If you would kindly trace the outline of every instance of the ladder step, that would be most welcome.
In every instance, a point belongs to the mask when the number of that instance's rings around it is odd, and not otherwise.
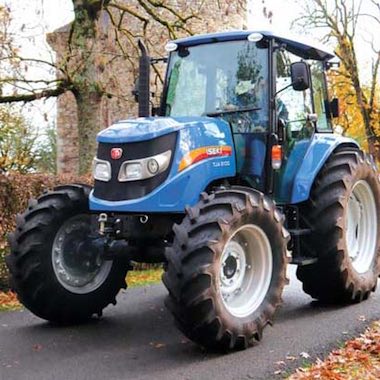
[[[300,236],[307,235],[311,233],[311,229],[290,229],[288,230],[291,235],[296,236]]]
[[[290,261],[290,265],[291,264],[302,266],[309,265],[316,263],[318,260],[318,258],[305,257],[301,256],[299,257],[295,257]]]

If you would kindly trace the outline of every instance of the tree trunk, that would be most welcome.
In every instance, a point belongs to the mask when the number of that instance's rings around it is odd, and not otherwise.
[[[101,105],[103,90],[100,81],[98,64],[96,56],[97,52],[95,46],[95,41],[99,38],[98,34],[97,21],[103,4],[108,3],[108,1],[93,0],[73,0],[75,19],[73,23],[69,40],[69,48],[74,57],[72,64],[76,65],[76,68],[72,74],[71,79],[73,86],[73,93],[75,97],[77,105],[78,127],[79,153],[79,175],[90,173],[92,160],[95,154],[96,144],[96,134],[102,128]]]
[[[375,132],[372,127],[371,110],[369,110],[369,106],[366,98],[359,84],[354,81],[354,85],[356,94],[357,103],[360,109],[364,123],[365,131],[368,143],[368,147],[369,153],[375,157],[377,156],[376,147],[376,142],[377,138],[376,137]]]
[[[69,91],[59,97],[57,101],[57,173],[60,175],[66,174],[67,175],[77,175],[79,171],[79,159],[78,148],[79,144],[78,137],[78,122],[76,100],[73,94]]]
[[[96,91],[91,92],[87,90],[76,95],[78,118],[78,135],[80,143],[79,146],[79,174],[82,175],[89,173],[91,169],[92,160],[96,153],[96,136],[102,125],[102,115],[101,108],[102,96]]]

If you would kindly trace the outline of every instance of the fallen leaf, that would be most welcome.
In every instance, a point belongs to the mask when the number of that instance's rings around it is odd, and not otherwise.
[[[38,344],[34,344],[32,348],[33,348],[33,351],[38,351],[42,350],[42,345]]]
[[[155,342],[150,342],[149,345],[153,347],[158,349],[167,346],[163,343]]]

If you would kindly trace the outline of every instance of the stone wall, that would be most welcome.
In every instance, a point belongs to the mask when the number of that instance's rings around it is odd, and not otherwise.
[[[99,19],[99,39],[97,48],[99,52],[97,60],[98,73],[100,81],[108,94],[102,99],[102,106],[103,124],[100,129],[104,128],[116,121],[137,115],[137,106],[132,95],[138,71],[138,57],[139,53],[135,46],[137,38],[131,38],[131,36],[142,36],[152,57],[161,57],[165,56],[164,46],[170,38],[167,31],[156,23],[150,22],[146,28],[144,37],[142,25],[137,19],[125,17],[123,27],[129,31],[116,35],[110,17],[104,12]],[[59,174],[76,174],[78,167],[78,139],[76,105],[74,96],[70,93],[65,93],[58,98],[57,120],[58,150],[57,154]],[[199,14],[199,18],[192,19],[188,24],[189,28],[196,33],[205,33],[230,29],[244,29],[246,20],[245,11],[241,5],[246,2],[227,0],[205,0]],[[48,41],[57,54],[57,64],[64,63],[70,26],[68,25],[48,35]],[[176,4],[176,8],[180,14],[188,14],[191,9],[196,9],[202,2],[186,0],[171,0],[170,5]],[[153,100],[157,106],[161,89],[161,83],[157,75],[152,75],[152,89],[155,93]],[[140,13],[142,8],[133,4],[134,0],[130,0],[126,3]],[[163,73],[165,67],[158,65],[158,72]],[[118,17],[115,11],[114,20]],[[120,54],[123,49],[126,55]]]

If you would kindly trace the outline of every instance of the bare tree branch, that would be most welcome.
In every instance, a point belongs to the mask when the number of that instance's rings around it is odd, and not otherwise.
[[[54,89],[52,89],[42,90],[42,91],[29,94],[22,94],[3,96],[0,97],[0,103],[26,102],[28,102],[43,98],[56,97],[71,89],[67,86],[61,86]]]

